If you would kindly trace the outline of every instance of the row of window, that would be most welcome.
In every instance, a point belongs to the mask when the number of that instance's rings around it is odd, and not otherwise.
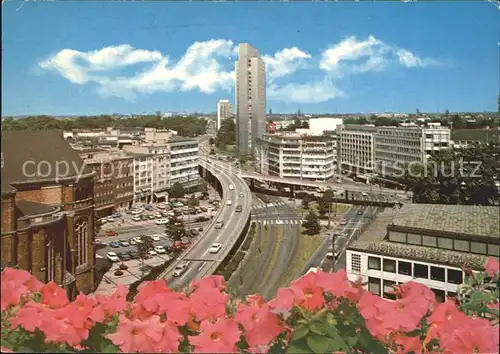
[[[424,246],[448,250],[478,254],[483,255],[488,255],[498,257],[500,252],[500,245],[475,241],[462,240],[440,237],[431,236],[389,231],[389,241],[414,245]]]
[[[395,273],[409,276],[415,278],[419,278],[428,279],[436,281],[447,282],[453,284],[461,284],[463,281],[463,272],[459,270],[426,265],[418,263],[414,263],[398,260],[399,261],[383,258],[382,261],[380,257],[368,256],[368,269],[375,270],[382,270],[385,272]]]
[[[394,286],[401,284],[398,282],[388,280],[384,280],[374,277],[368,277],[368,290],[375,295],[383,297],[390,300],[395,300],[396,298],[394,291]],[[446,296],[450,297],[454,297],[458,294],[455,292],[441,290],[439,289],[431,288],[435,295],[438,303],[445,302]]]

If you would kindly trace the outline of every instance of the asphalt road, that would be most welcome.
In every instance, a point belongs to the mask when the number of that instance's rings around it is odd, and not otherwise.
[[[345,248],[349,243],[353,241],[353,237],[357,229],[359,229],[364,223],[368,223],[376,208],[363,206],[357,206],[352,208],[343,217],[348,221],[346,225],[336,227],[334,231],[342,235],[336,237],[335,249],[336,253],[340,250],[341,254],[336,262],[336,269],[345,268]],[[330,246],[332,245],[332,236],[328,235],[320,247],[309,260],[304,267],[301,272],[297,277],[304,275],[311,267],[320,267],[326,271],[331,271],[333,268],[333,260],[326,259],[326,255]],[[359,210],[362,214],[358,215]]]
[[[245,182],[228,171],[213,166],[212,169],[223,186],[224,194],[222,199],[220,216],[216,219],[224,221],[224,226],[220,229],[210,228],[207,233],[196,242],[183,258],[176,261],[166,272],[165,276],[170,287],[181,289],[200,276],[200,273],[205,272],[207,267],[217,261],[222,261],[225,256],[229,251],[229,241],[235,235],[235,231],[239,225],[244,225],[248,214],[250,205],[245,202],[245,198],[250,199],[251,194]],[[176,265],[185,261],[190,261],[190,265],[187,271],[180,277],[173,277],[172,272]],[[210,254],[209,249],[213,243],[220,243],[223,245],[220,251],[216,254]],[[243,212],[236,212],[235,207],[240,203],[243,207]],[[246,195],[242,199],[238,195],[241,191]],[[227,200],[232,200],[232,206],[227,206]],[[234,191],[227,188],[231,183],[234,187]]]

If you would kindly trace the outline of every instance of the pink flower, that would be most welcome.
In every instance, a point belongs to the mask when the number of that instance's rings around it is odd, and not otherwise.
[[[421,353],[422,351],[422,343],[419,337],[417,336],[412,337],[402,334],[397,334],[394,338],[395,343],[400,346],[402,347],[403,353]]]
[[[96,322],[102,322],[106,319],[121,312],[125,309],[127,304],[126,297],[129,291],[125,285],[119,285],[115,291],[112,295],[105,295],[97,294],[95,297],[98,302],[98,306],[94,307],[90,316],[91,319]]]
[[[122,315],[120,317],[116,332],[105,336],[121,349],[121,351],[125,353],[138,352],[150,352],[157,351],[158,344],[163,336],[163,326],[158,316],[152,316],[148,319],[144,321],[136,320],[132,321]]]
[[[229,353],[238,352],[236,344],[240,339],[240,332],[236,321],[232,319],[226,319],[224,318],[214,323],[203,321],[200,328],[201,330],[200,334],[196,336],[189,336],[189,341],[195,348],[195,353]]]
[[[180,343],[184,337],[179,331],[177,326],[174,322],[166,320],[168,321],[162,323],[163,327],[163,332],[162,337],[156,347],[156,351],[155,349],[154,352],[163,353],[167,352],[170,353],[175,353],[179,351],[178,347]]]
[[[26,293],[27,289],[25,286],[17,284],[13,281],[6,281],[2,279],[1,284],[1,310],[2,312],[6,310],[11,306],[15,306],[19,304],[22,298]]]
[[[192,281],[190,287],[191,289],[195,290],[199,288],[215,288],[221,290],[225,289],[225,281],[223,276],[217,275],[211,275],[213,276],[208,276],[201,279]]]
[[[0,353],[14,353],[13,351],[2,346],[0,348]]]
[[[213,321],[225,315],[226,311],[226,307],[229,299],[229,295],[222,293],[216,288],[210,288],[199,288],[190,295],[191,305],[192,312],[195,314],[197,320],[200,321],[207,319]]]
[[[11,268],[5,268],[1,274],[1,311],[5,310],[10,306],[18,305],[23,297],[25,295],[29,292],[36,292],[41,290],[42,283],[28,272],[23,270],[19,270]]]
[[[398,289],[396,292],[400,294],[402,298],[422,298],[426,300],[430,305],[436,305],[437,303],[436,298],[434,292],[424,285],[413,281],[410,281],[397,286],[396,289]]]
[[[270,307],[278,313],[287,312],[291,310],[295,304],[298,296],[300,296],[300,292],[297,291],[297,289],[287,288],[279,288],[276,297],[269,302]]]
[[[342,269],[334,273],[327,273],[320,270],[316,274],[316,284],[324,290],[332,294],[337,297],[346,297],[352,300],[358,300],[361,296],[364,291],[361,286],[353,287],[351,282],[348,280],[346,271]]]
[[[194,314],[192,311],[192,302],[185,294],[181,293],[171,292],[173,293],[166,294],[159,310],[160,315],[166,313],[168,319],[173,322],[180,326],[184,325],[193,320]]]
[[[266,304],[260,307],[256,307],[243,304],[239,304],[237,309],[236,320],[238,322],[242,325],[245,331],[245,337],[250,347],[268,344],[278,336],[284,329],[280,326],[280,321],[276,314],[272,313],[270,307]]]
[[[41,290],[42,296],[41,303],[45,304],[55,309],[60,308],[64,306],[69,303],[66,291],[53,282],[49,282],[43,286]]]
[[[87,322],[82,328],[76,328],[68,319],[62,309],[48,309],[42,318],[42,322],[39,328],[45,335],[46,341],[58,343],[67,343],[72,346],[78,345],[84,340],[88,338],[90,326]]]
[[[291,283],[291,288],[296,290],[300,295],[296,302],[298,306],[304,307],[309,310],[317,310],[323,306],[325,302],[323,295],[323,289],[318,286],[316,282],[319,276],[315,273],[309,273],[304,276],[296,280]]]
[[[30,332],[34,332],[36,328],[40,328],[43,322],[44,314],[48,309],[44,305],[31,301],[27,303],[16,312],[14,316],[11,320],[11,324],[10,328],[13,330],[19,326]]]
[[[81,329],[86,328],[87,322],[93,311],[93,307],[97,302],[96,300],[88,297],[82,293],[80,293],[75,300],[75,301],[61,308],[61,312],[65,315],[69,322],[74,326]]]
[[[162,304],[164,300],[164,295],[172,292],[172,290],[168,287],[165,279],[158,279],[160,280],[146,282],[142,287],[141,285],[139,292],[135,298],[136,304],[142,305],[146,310],[153,313],[157,313]]]
[[[500,271],[500,264],[499,259],[492,257],[490,257],[486,263],[485,266],[485,270],[488,275],[492,278],[494,278]]]

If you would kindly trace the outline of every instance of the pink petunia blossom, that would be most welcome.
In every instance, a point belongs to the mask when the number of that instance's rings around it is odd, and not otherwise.
[[[195,347],[194,353],[229,353],[238,352],[236,344],[240,339],[241,332],[240,332],[236,321],[232,319],[226,319],[224,318],[214,323],[207,321],[202,321],[200,329],[200,334],[196,336],[189,336],[189,343]]]
[[[215,288],[220,290],[224,290],[225,286],[225,281],[223,276],[217,275],[211,275],[213,276],[208,276],[201,279],[192,281],[190,285],[191,290],[195,290],[201,288]]]
[[[198,322],[206,319],[214,321],[226,314],[226,307],[229,299],[229,295],[221,292],[216,288],[210,288],[199,288],[190,295],[191,307],[192,311],[195,315]]]
[[[55,309],[60,308],[64,306],[69,303],[66,291],[59,286],[55,283],[51,281],[43,286],[41,289],[42,298],[41,299],[41,303],[45,304]]]
[[[111,334],[107,334],[106,337],[110,340],[125,353],[138,352],[142,353],[149,352],[156,352],[159,344],[163,336],[164,325],[160,321],[159,316],[152,316],[144,321],[136,320],[131,321],[126,316],[120,316],[116,332]]]
[[[494,278],[500,271],[500,263],[499,259],[492,257],[490,257],[487,261],[485,265],[485,270],[488,275],[492,278]]]

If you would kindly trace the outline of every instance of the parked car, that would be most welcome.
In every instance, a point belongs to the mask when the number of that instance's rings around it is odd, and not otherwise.
[[[229,190],[234,190],[234,185],[230,184],[229,186]]]
[[[136,243],[142,243],[143,241],[142,242],[142,238],[141,236],[137,236],[133,238]]]
[[[107,231],[106,231],[105,235],[108,236],[117,236],[118,234],[119,233],[113,230],[109,230]]]
[[[203,227],[199,227],[198,230],[200,232],[201,232],[205,229]]]
[[[245,197],[244,196],[244,195],[241,191],[239,194],[240,199],[241,198]]]
[[[129,256],[128,252],[118,252],[117,255],[119,258],[119,259],[123,261],[127,261],[131,259],[130,254]]]
[[[132,215],[138,215],[142,213],[143,211],[144,213],[144,209],[133,209],[131,212]]]
[[[114,252],[107,252],[106,256],[107,256],[108,259],[112,262],[119,262],[120,260],[116,253]]]
[[[232,200],[227,200],[226,204],[227,206],[231,206],[232,204]]]
[[[159,213],[163,216],[161,217],[168,217],[169,215],[168,216],[169,213],[165,211],[163,211]]]
[[[363,192],[360,194],[364,197],[367,197],[369,195],[365,192]]]
[[[199,233],[196,229],[192,229],[189,231],[192,236],[196,236],[200,234]]]
[[[136,222],[142,221],[141,220],[141,218],[137,215],[133,217],[132,220]]]
[[[154,250],[159,254],[165,254],[166,252],[165,248],[163,246],[159,245],[157,247],[156,245]]]
[[[340,225],[345,226],[343,225],[347,225],[347,220],[346,219],[342,219],[340,222]]]
[[[139,257],[139,253],[135,250],[131,250],[127,252],[131,259],[137,259]]]
[[[153,256],[157,255],[157,252],[154,250],[150,250],[148,253],[148,255]]]
[[[129,241],[130,245],[136,245],[137,243],[135,239],[136,238],[131,238]]]
[[[160,237],[161,238],[159,234],[155,234],[150,237],[152,238],[154,242],[156,242],[160,241]]]
[[[166,218],[162,219],[159,219],[155,221],[155,224],[158,225],[163,225],[168,223],[168,219],[164,219]]]
[[[100,219],[99,218],[99,222],[102,224],[106,223],[107,222],[107,218],[105,217]]]
[[[215,229],[221,229],[223,227],[224,223],[224,221],[222,220],[220,220],[216,222],[215,225]]]
[[[119,248],[120,246],[119,242],[115,241],[113,241],[109,243],[109,246],[112,248]]]
[[[121,217],[121,213],[117,212],[114,212],[111,216],[115,218],[120,218]]]
[[[149,220],[154,220],[155,218],[155,216],[151,214],[149,214],[148,217]]]
[[[114,222],[115,221],[113,217],[112,216],[108,216],[107,219],[108,222]]]
[[[140,219],[143,221],[146,221],[148,219],[147,215],[146,215],[142,214],[144,215],[140,215]]]
[[[222,244],[220,243],[214,243],[209,250],[209,253],[214,254],[218,253],[222,247]]]
[[[200,216],[196,218],[195,221],[198,222],[202,222],[210,220],[209,217],[204,216]]]
[[[362,215],[363,213],[363,211],[359,210],[357,211],[357,215]]]
[[[190,262],[183,262],[175,267],[173,274],[174,277],[178,277],[185,273],[187,270],[189,266]]]
[[[242,206],[241,205],[237,205],[235,209],[236,212],[241,212],[242,210]]]
[[[165,209],[165,204],[161,203],[156,206],[158,210],[159,209]]]
[[[202,206],[201,205],[200,210],[203,212],[207,212],[208,210],[206,207]]]
[[[153,216],[157,218],[162,218],[162,214],[161,213],[157,213]]]
[[[118,243],[119,243],[121,247],[129,247],[130,245],[130,243],[126,240],[119,240]]]

